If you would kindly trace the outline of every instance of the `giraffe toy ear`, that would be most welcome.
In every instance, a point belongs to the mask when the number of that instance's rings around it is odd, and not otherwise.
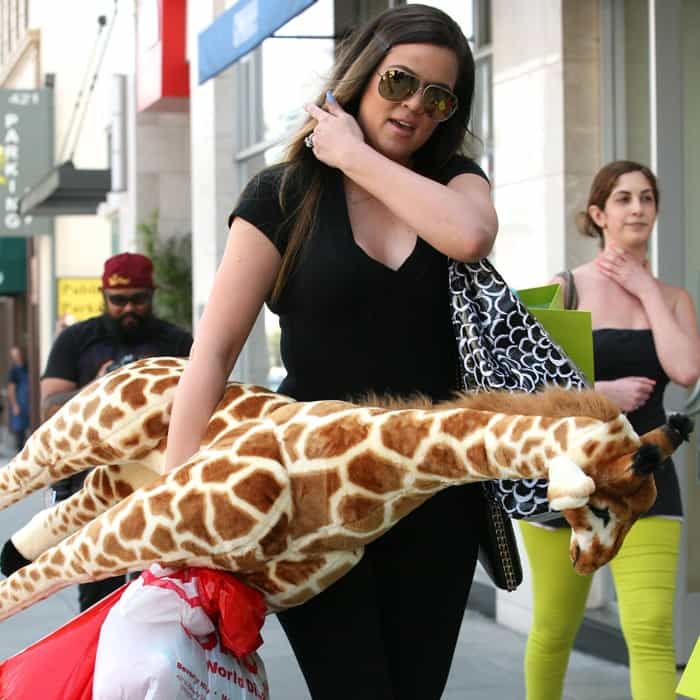
[[[550,461],[548,467],[548,476],[549,482],[547,496],[552,509],[559,511],[583,507],[587,504],[589,496],[595,491],[595,482],[572,460],[565,456],[557,456]]]

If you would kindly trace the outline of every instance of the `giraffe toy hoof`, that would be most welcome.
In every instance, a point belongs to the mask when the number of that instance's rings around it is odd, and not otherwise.
[[[565,456],[559,456],[551,459],[548,472],[549,476],[548,497],[552,509],[559,511],[583,507],[588,501],[589,496],[595,491],[595,482],[583,472],[581,468],[572,460]]]
[[[0,554],[0,571],[7,577],[19,569],[31,563],[31,561],[25,558],[17,549],[10,538],[5,543]]]

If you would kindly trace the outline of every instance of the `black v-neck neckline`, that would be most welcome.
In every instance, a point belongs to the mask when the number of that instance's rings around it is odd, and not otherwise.
[[[355,238],[350,220],[342,174],[338,174],[335,188],[336,192],[337,204],[342,215],[344,232],[348,243],[355,252],[356,257],[360,257],[389,274],[395,275],[403,273],[416,257],[422,244],[422,240],[420,236],[416,235],[414,246],[397,268],[393,268],[369,254],[366,250],[359,245]]]

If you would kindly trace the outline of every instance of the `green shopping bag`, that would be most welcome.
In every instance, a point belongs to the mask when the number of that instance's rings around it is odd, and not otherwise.
[[[591,313],[586,311],[565,309],[562,291],[559,284],[551,284],[516,291],[521,301],[543,326],[552,338],[564,351],[583,374],[592,387],[594,380],[594,366]]]
[[[679,682],[676,692],[694,700],[700,700],[700,640],[699,638]]]

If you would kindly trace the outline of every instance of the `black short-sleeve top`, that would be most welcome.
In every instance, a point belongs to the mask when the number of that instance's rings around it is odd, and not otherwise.
[[[268,306],[280,317],[281,353],[287,376],[278,390],[299,400],[357,397],[370,391],[403,396],[421,392],[437,400],[448,397],[457,388],[456,373],[457,363],[456,346],[451,325],[447,278],[447,258],[419,236],[412,252],[396,271],[368,256],[355,242],[349,220],[341,171],[326,167],[327,179],[313,231],[280,297]],[[283,255],[290,229],[277,198],[284,165],[269,168],[255,176],[245,189],[228,222],[239,216],[258,228]],[[455,155],[434,179],[444,184],[463,172],[486,177],[475,161]]]

